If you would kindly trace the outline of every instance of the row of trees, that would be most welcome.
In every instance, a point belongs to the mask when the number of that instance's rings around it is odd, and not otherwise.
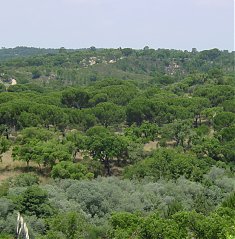
[[[99,123],[105,126],[111,126],[126,122],[130,125],[134,123],[139,125],[144,121],[153,122],[160,126],[167,124],[179,119],[185,120],[192,119],[196,127],[201,123],[202,117],[209,122],[214,122],[216,128],[219,123],[219,118],[223,117],[230,125],[233,121],[234,115],[233,108],[230,106],[233,101],[234,89],[228,86],[212,87],[208,90],[207,88],[195,91],[195,97],[187,97],[177,96],[163,90],[155,89],[149,89],[142,93],[138,93],[137,89],[133,90],[133,86],[127,86],[122,85],[105,87],[101,90],[95,90],[91,88],[85,89],[72,89],[62,92],[61,100],[59,95],[50,97],[44,94],[40,103],[39,100],[40,95],[27,93],[23,94],[18,98],[17,93],[9,95],[8,93],[1,94],[1,107],[0,111],[1,119],[1,123],[13,127],[21,128],[40,125],[46,126],[51,125],[64,128],[69,124],[75,124],[84,123],[88,125],[93,121],[93,125]],[[227,109],[227,112],[221,113],[218,117],[216,113]],[[82,118],[88,119],[83,122],[79,122]],[[103,92],[110,91],[110,95]],[[74,110],[80,108],[80,112]],[[126,86],[126,92],[123,93]],[[112,93],[116,91],[116,95]]]

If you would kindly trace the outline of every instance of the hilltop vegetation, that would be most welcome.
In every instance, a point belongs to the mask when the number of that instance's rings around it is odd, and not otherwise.
[[[83,50],[27,50],[23,57],[0,61],[0,154],[12,152],[12,160],[23,162],[20,175],[7,178],[0,185],[0,238],[12,238],[15,231],[16,212],[20,211],[28,224],[31,238],[45,239],[110,238],[123,239],[133,238],[137,239],[184,238],[230,238],[235,235],[235,198],[234,194],[235,186],[234,164],[235,160],[235,91],[234,54],[216,49],[196,52],[161,49],[156,50],[146,47],[142,50],[124,49],[98,49],[93,47]],[[5,49],[5,53],[0,58],[4,60],[4,55],[11,54],[12,50]],[[10,170],[0,165],[1,173]]]
[[[28,47],[17,47],[15,48],[1,48],[0,51],[0,61],[11,60],[15,58],[29,57],[32,56],[47,54],[54,54],[59,53],[59,50],[57,49],[48,49]]]
[[[174,50],[160,49],[156,50],[145,47],[144,50],[134,50],[129,48],[119,49],[98,49],[91,47],[90,49],[73,51],[64,49],[56,50],[37,50],[42,53],[34,57],[16,58],[10,61],[1,62],[1,80],[6,81],[12,78],[17,80],[18,84],[35,84],[47,87],[59,88],[66,86],[86,86],[97,81],[109,78],[113,78],[121,80],[131,80],[142,86],[153,85],[167,85],[185,80],[180,85],[181,87],[193,84],[195,80],[202,83],[207,80],[205,77],[196,75],[194,79],[185,78],[191,73],[207,73],[213,84],[214,75],[217,77],[216,82],[220,81],[224,70],[229,76],[233,76],[234,66],[234,53],[230,53],[226,51],[220,51],[217,49],[207,50],[200,52],[195,51],[193,52]],[[18,48],[11,50],[4,50],[9,54]],[[0,52],[0,58],[4,58],[4,54]],[[30,52],[38,51],[25,48]],[[224,78],[225,81],[230,79]],[[49,54],[42,55],[47,52]]]

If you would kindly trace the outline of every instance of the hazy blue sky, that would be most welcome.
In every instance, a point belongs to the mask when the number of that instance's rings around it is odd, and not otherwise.
[[[100,47],[123,47],[142,48],[147,45],[153,48],[163,48],[190,49],[194,46],[200,50],[212,48],[216,48],[234,50],[234,0],[0,0],[0,47],[30,46],[52,48],[64,47],[69,48],[80,48],[93,46]]]

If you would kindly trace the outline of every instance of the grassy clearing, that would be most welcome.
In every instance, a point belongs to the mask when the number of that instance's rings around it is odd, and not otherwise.
[[[45,174],[44,170],[40,171],[37,165],[32,163],[30,163],[30,167],[28,169],[26,162],[18,161],[14,161],[12,157],[12,150],[10,150],[8,151],[2,155],[2,162],[0,162],[0,183],[5,180],[16,176],[23,173],[31,172],[35,173],[39,176],[40,180],[41,183],[44,184],[48,183],[51,179],[50,179],[49,175]]]
[[[8,151],[2,155],[2,161],[0,164],[0,182],[7,179],[8,178],[13,177],[20,174],[21,173],[25,170],[26,164],[26,163],[18,161],[13,161],[11,153],[13,152],[10,150]]]

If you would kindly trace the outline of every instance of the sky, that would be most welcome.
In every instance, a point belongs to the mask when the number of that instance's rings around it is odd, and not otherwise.
[[[216,48],[223,49],[234,50],[234,0],[0,0],[0,47],[5,47],[28,46],[46,48],[59,48],[61,47],[79,49],[94,46],[98,48],[108,48],[129,47],[139,49],[148,46],[155,49],[160,48],[190,50],[193,48],[200,50]]]

